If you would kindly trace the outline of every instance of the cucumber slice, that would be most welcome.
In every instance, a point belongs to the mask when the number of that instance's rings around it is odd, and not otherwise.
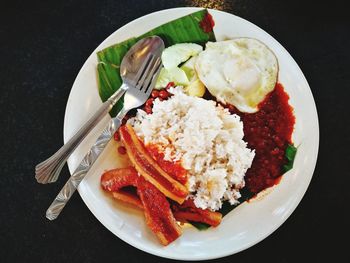
[[[176,86],[177,85],[180,85],[185,86],[189,84],[189,81],[185,72],[181,69],[177,67],[168,70],[164,68],[162,68],[158,77],[155,87],[156,89],[160,89],[165,88],[168,83],[170,82],[174,82]]]
[[[176,44],[169,47],[164,50],[161,57],[163,65],[164,65],[165,69],[171,69],[175,67],[189,59],[190,57],[195,56],[203,50],[202,46],[192,43],[179,43],[181,44]]]
[[[194,68],[196,57],[197,56],[194,56],[184,63],[180,68],[185,72],[187,76],[190,81],[194,81],[194,80],[198,79],[198,77],[196,73]]]

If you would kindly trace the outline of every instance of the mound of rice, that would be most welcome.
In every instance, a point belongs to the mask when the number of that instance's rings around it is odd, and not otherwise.
[[[203,209],[208,208],[215,211],[221,208],[223,200],[227,200],[232,204],[236,204],[241,196],[239,190],[245,185],[244,176],[247,170],[251,165],[256,152],[247,148],[247,144],[243,139],[243,125],[238,115],[230,114],[228,110],[216,105],[214,101],[206,100],[201,98],[188,96],[183,92],[181,86],[170,90],[174,95],[166,101],[155,100],[152,114],[147,115],[143,110],[138,110],[136,117],[129,120],[136,133],[146,144],[150,143],[159,145],[161,151],[165,152],[165,159],[175,161],[180,160],[182,165],[188,172],[189,176],[188,187],[191,193],[189,198],[193,198],[196,206]]]

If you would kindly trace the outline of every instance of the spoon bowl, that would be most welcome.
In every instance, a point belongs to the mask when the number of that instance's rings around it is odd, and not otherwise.
[[[150,37],[144,38],[140,40],[135,44],[131,47],[124,57],[121,63],[120,70],[120,74],[123,81],[126,85],[136,85],[135,80],[137,77],[136,75],[146,59],[151,53],[155,57],[160,57],[162,52],[164,48],[164,42],[160,37],[156,36],[152,36]]]

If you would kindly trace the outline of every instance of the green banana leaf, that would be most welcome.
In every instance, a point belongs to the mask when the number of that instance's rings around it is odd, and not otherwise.
[[[206,9],[201,10],[159,26],[141,36],[135,37],[114,45],[102,50],[97,53],[99,63],[97,69],[99,89],[99,93],[102,101],[106,101],[121,85],[122,82],[119,71],[119,67],[124,56],[131,46],[141,39],[148,36],[156,35],[162,38],[166,46],[169,46],[178,43],[195,43],[203,45],[209,41],[215,41],[215,36],[213,31],[207,32],[209,33],[204,32],[199,23],[208,12]],[[110,113],[113,118],[122,107],[122,99],[115,106]]]

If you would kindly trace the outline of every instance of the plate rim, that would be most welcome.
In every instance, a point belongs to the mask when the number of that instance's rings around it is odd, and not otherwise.
[[[78,186],[78,192],[85,204],[98,221],[115,236],[130,245],[140,250],[160,257],[178,260],[187,260],[191,261],[198,260],[206,260],[220,258],[238,253],[260,242],[269,236],[285,223],[300,203],[306,192],[314,175],[318,157],[319,149],[319,121],[317,108],[313,94],[309,84],[299,65],[286,49],[273,36],[257,25],[245,19],[234,14],[219,10],[211,9],[207,8],[209,12],[217,12],[225,15],[232,16],[259,29],[272,38],[285,54],[294,62],[299,73],[303,80],[306,84],[313,103],[312,108],[314,108],[316,129],[315,139],[315,153],[312,157],[311,170],[310,169],[311,175],[305,185],[300,194],[289,209],[288,213],[266,234],[243,246],[238,249],[223,253],[217,253],[213,255],[202,256],[189,258],[187,257],[167,255],[166,252],[160,253],[156,250],[150,249],[145,245],[141,245],[130,242],[126,236],[116,234],[111,229],[108,224],[101,222],[103,221],[99,214],[95,212],[91,204],[87,201],[87,197],[82,194]],[[102,49],[105,43],[118,31],[130,26],[130,24],[136,23],[140,20],[164,12],[180,10],[191,11],[195,12],[206,8],[198,7],[179,7],[175,8],[164,9],[147,14],[137,18],[116,29],[97,46],[87,58],[77,74],[72,85],[68,98],[65,110],[63,129],[64,144],[69,139],[66,132],[68,111],[72,102],[72,95],[73,89],[81,72],[85,67],[92,56],[96,56],[96,52]],[[73,171],[73,166],[68,164],[70,175]]]

